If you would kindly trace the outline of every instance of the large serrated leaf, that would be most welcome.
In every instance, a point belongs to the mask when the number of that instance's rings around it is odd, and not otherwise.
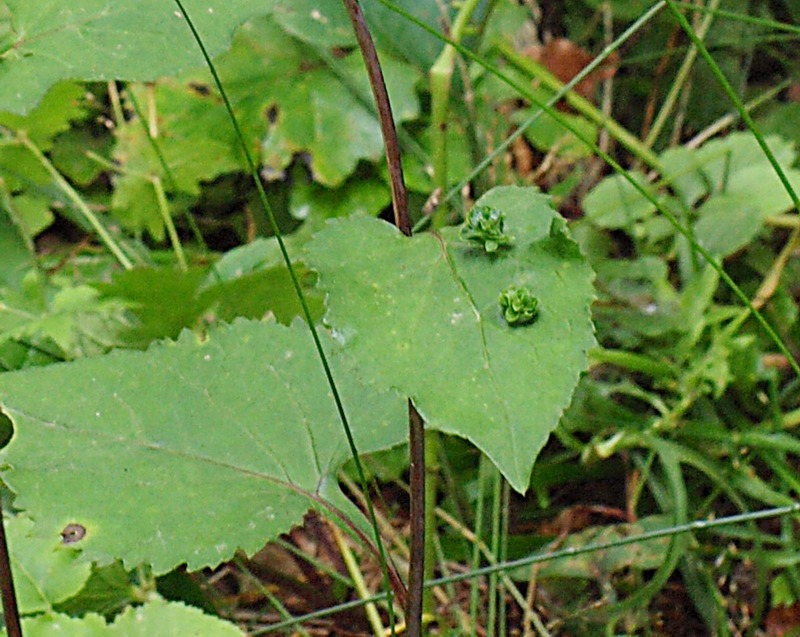
[[[587,362],[587,351],[594,343],[589,307],[593,297],[593,273],[564,229],[564,222],[551,208],[546,197],[529,188],[496,188],[477,203],[494,207],[505,213],[507,233],[513,236],[513,246],[492,256],[459,240],[457,228],[444,229],[440,236],[429,234],[407,239],[387,223],[365,217],[333,221],[307,248],[307,263],[319,272],[319,285],[329,293],[327,320],[358,362],[360,372],[380,385],[393,387],[411,397],[430,427],[468,438],[490,457],[516,490],[525,492],[535,458],[556,425]],[[540,317],[531,325],[510,328],[501,316],[497,297],[511,284],[528,286],[539,299]]]
[[[201,341],[188,331],[177,341],[158,344],[146,352],[127,352],[0,376],[0,405],[16,426],[13,439],[0,455],[3,480],[19,495],[14,503],[36,521],[35,534],[55,539],[68,524],[83,526],[86,535],[75,544],[88,559],[104,563],[120,557],[129,565],[150,562],[158,574],[186,561],[191,570],[229,558],[237,548],[254,553],[266,540],[290,529],[319,498],[342,501],[333,473],[350,455],[311,337],[301,324],[290,327],[241,320]],[[360,451],[368,452],[396,445],[403,440],[405,407],[399,397],[364,389],[339,355],[334,368]]]

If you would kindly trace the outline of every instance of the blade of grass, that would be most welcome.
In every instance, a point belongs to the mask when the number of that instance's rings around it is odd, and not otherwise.
[[[166,228],[167,232],[178,262],[179,268],[184,272],[188,271],[188,267],[182,245],[178,236],[175,225],[169,210],[169,206],[160,176],[152,176],[150,180],[155,192],[159,210]]]
[[[337,526],[331,524],[331,531],[347,569],[355,585],[356,591],[361,599],[367,599],[370,595],[356,559],[352,551],[348,545],[344,536]],[[367,617],[373,632],[374,637],[383,637],[385,629],[377,609],[374,602],[366,602],[364,606]]]
[[[449,127],[449,104],[453,73],[455,65],[456,50],[451,44],[446,44],[428,72],[431,97],[431,114],[432,150],[434,177],[434,186],[440,188],[444,191],[447,187],[448,166],[447,147],[447,139]],[[468,0],[460,6],[449,37],[456,42],[460,42],[471,17],[478,4],[478,0]]]
[[[284,620],[290,620],[292,615],[284,605],[269,589],[256,574],[252,572],[244,560],[238,554],[233,561],[239,569],[247,578],[251,583],[268,601]],[[297,634],[301,637],[311,637],[309,633],[301,626],[297,626]]]
[[[624,146],[638,159],[650,167],[656,168],[660,165],[658,158],[652,150],[646,146],[634,135],[614,120],[607,118],[589,101],[571,90],[565,93],[564,98],[568,105],[581,115],[599,127],[605,128],[614,139]],[[526,74],[539,81],[541,85],[556,93],[562,91],[564,85],[541,64],[519,53],[508,43],[502,42],[497,44],[497,49],[510,64]],[[546,111],[548,115],[552,114]]]
[[[425,587],[445,585],[478,578],[495,573],[583,554],[612,549],[622,546],[668,537],[672,535],[718,529],[723,527],[773,518],[800,514],[800,501],[793,504],[717,518],[698,520],[654,530],[604,543],[592,544],[581,547],[569,547],[565,549],[548,553],[538,553],[522,558],[479,568],[426,582]],[[381,593],[364,600],[352,601],[297,617],[290,621],[273,625],[251,633],[254,637],[290,628],[301,622],[309,621],[358,607],[369,601],[374,602],[386,600],[386,593]]]
[[[656,117],[648,134],[644,141],[644,145],[649,148],[653,147],[667,121],[674,109],[680,94],[686,85],[698,53],[697,47],[694,45],[689,48],[670,88],[662,104],[661,109]],[[698,39],[703,40],[710,29],[714,17],[713,13],[709,12],[697,31]],[[720,0],[711,0],[710,4],[714,10],[719,6]]]
[[[501,541],[501,508],[502,476],[496,468],[492,467],[492,500],[491,523],[491,550],[493,555],[498,555]],[[488,614],[486,632],[488,637],[494,637],[497,629],[497,609],[499,598],[499,584],[498,573],[492,573],[489,578],[488,603]]]
[[[712,9],[703,5],[687,2],[674,2],[675,6],[684,8],[691,11],[712,14],[718,17],[729,19],[752,25],[783,31],[800,35],[800,26],[764,18],[716,8]]]
[[[136,112],[138,120],[153,151],[162,169],[167,185],[170,190],[177,190],[176,181],[173,173],[162,151],[161,146],[153,135],[151,129],[148,125],[142,113],[135,95],[134,91],[130,90],[127,93],[127,97]],[[210,251],[194,218],[191,213],[187,210],[185,217],[195,239],[205,254],[209,255]],[[211,269],[218,281],[221,281],[218,273],[215,268]],[[124,119],[119,121],[118,127],[124,125]],[[120,99],[117,95],[117,101]]]
[[[132,268],[133,264],[97,217],[86,204],[80,196],[36,145],[22,132],[17,132],[16,137],[22,145],[32,153],[50,175],[57,186],[95,231],[123,268],[127,270]]]
[[[745,105],[712,57],[703,43],[684,16],[678,9],[674,0],[666,0],[669,11],[690,39],[708,65],[713,74],[753,135],[791,199],[796,210],[800,211],[800,199],[774,154],[757,128]],[[755,296],[749,307],[759,317],[758,309],[762,307],[777,288],[780,277],[790,256],[800,244],[800,227],[793,230],[783,249]],[[800,369],[792,355],[787,356],[796,374],[800,375]]]
[[[482,454],[479,460],[477,501],[475,514],[474,532],[475,540],[473,545],[472,564],[472,569],[477,570],[481,562],[480,543],[481,545],[484,523],[484,513],[486,494],[486,487],[490,472],[490,465],[488,459]],[[480,582],[476,579],[472,579],[470,590],[470,616],[472,628],[471,637],[476,637],[479,623],[479,614]]]
[[[223,101],[252,178],[257,189],[259,199],[277,241],[284,262],[289,273],[292,284],[300,304],[332,394],[333,398],[362,487],[367,495],[368,485],[341,397],[297,275],[294,269],[278,224],[241,129],[221,80],[199,33],[180,0],[174,0],[201,52]],[[366,495],[370,521],[379,552],[385,585],[389,596],[388,606],[392,626],[392,596],[393,592],[405,602],[406,591],[396,573],[392,577],[388,560],[378,527],[371,499]]]
[[[578,84],[597,68],[616,50],[626,41],[639,31],[641,27],[658,14],[664,5],[663,1],[657,3],[646,12],[609,45],[603,49],[600,53],[569,82],[562,87],[555,95],[546,102],[547,106],[553,107],[560,101]],[[484,170],[534,123],[542,116],[547,113],[541,107],[526,120],[501,144],[489,154],[465,177],[441,198],[440,204],[444,204],[460,194],[463,188],[475,179]],[[410,20],[419,27],[445,42],[450,42],[436,31],[410,14],[388,0],[378,0],[383,4],[406,19]],[[425,216],[414,228],[415,233],[431,220]],[[465,56],[465,51],[458,45],[453,47]]]
[[[634,609],[646,607],[655,595],[666,583],[676,568],[688,545],[689,537],[677,534],[672,536],[664,559],[652,576],[649,582],[624,600],[606,609],[611,615],[610,624],[615,625],[623,614]],[[670,498],[668,502],[658,502],[663,510],[671,508],[676,526],[685,524],[688,519],[688,498],[680,467],[679,459],[670,446],[662,445],[660,440],[651,440],[664,471]]]

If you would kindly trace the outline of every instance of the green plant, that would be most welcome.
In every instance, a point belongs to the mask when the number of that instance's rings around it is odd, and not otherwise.
[[[524,11],[512,3],[467,3],[453,15],[452,37],[438,58],[438,41],[387,29],[377,5],[369,5],[405,159],[411,213],[420,226],[432,218],[434,231],[411,237],[396,162],[379,158],[388,116],[376,118],[349,23],[338,1],[206,4],[120,3],[115,13],[90,0],[69,8],[9,0],[0,7],[0,87],[0,123],[1,362],[11,372],[0,376],[5,447],[1,452],[14,571],[29,573],[29,591],[19,594],[26,633],[46,635],[56,621],[79,630],[125,634],[131,621],[197,627],[205,634],[237,633],[232,626],[160,598],[165,574],[217,565],[291,529],[312,508],[340,524],[383,565],[395,593],[404,596],[402,579],[383,553],[367,484],[360,485],[374,527],[339,490],[337,475],[346,460],[391,449],[407,441],[407,408],[428,431],[427,580],[436,562],[436,495],[441,492],[451,522],[441,554],[466,556],[453,529],[473,525],[474,578],[482,557],[492,563],[554,544],[514,545],[507,484],[522,495],[532,485],[541,510],[549,510],[555,488],[580,484],[622,457],[630,489],[624,505],[642,520],[570,536],[567,556],[582,554],[587,543],[605,546],[538,570],[561,622],[637,630],[646,625],[640,614],[678,571],[709,628],[725,624],[714,568],[688,548],[710,528],[691,521],[703,516],[775,505],[788,516],[797,485],[792,473],[795,388],[761,361],[776,345],[790,366],[798,313],[788,284],[794,234],[774,259],[765,228],[794,223],[784,215],[796,203],[795,149],[781,138],[735,133],[702,146],[651,150],[674,103],[670,100],[644,143],[614,120],[607,130],[656,174],[622,167],[595,143],[596,128],[612,120],[585,100],[570,98],[577,120],[545,107],[546,115],[616,169],[584,198],[586,218],[568,227],[537,188],[503,185],[485,191],[470,165],[510,138],[502,127],[520,123],[519,136],[540,114],[513,113],[497,127],[497,105],[510,96],[554,104],[564,88],[495,35]],[[549,631],[516,586],[530,574],[499,565],[490,575],[487,630],[505,631],[505,593],[523,609],[525,623]],[[101,240],[104,250],[81,257],[41,257],[33,241],[54,222],[54,213]],[[795,545],[790,528],[779,537],[758,530],[751,516],[730,521],[748,557],[776,559]],[[460,229],[446,225],[460,181],[471,181],[477,198]],[[614,551],[627,533],[662,533],[672,539],[644,546],[627,562]],[[189,38],[188,21],[200,36],[223,94],[211,83]],[[675,2],[655,3],[644,17],[666,24],[681,24]],[[793,564],[772,581],[776,597],[791,601],[797,576]],[[430,132],[414,84],[431,69]],[[448,433],[471,442],[500,472],[464,460],[473,448],[431,432]],[[424,197],[441,188],[443,214],[422,215]],[[389,190],[401,232],[374,218],[390,203]],[[150,40],[188,43],[174,55],[162,55]],[[479,618],[476,586],[470,618],[459,617],[463,630],[474,630]],[[584,616],[593,584],[605,592],[597,611]],[[405,18],[433,25],[427,1]],[[107,54],[87,66],[82,51],[87,41]],[[574,600],[562,596],[558,581],[583,582]],[[116,590],[113,602],[102,608],[88,592]],[[499,182],[525,182],[495,161]],[[456,53],[477,65],[456,78]],[[49,567],[28,557],[44,551],[58,563]],[[68,72],[46,53],[77,60]],[[455,108],[458,91],[478,99]],[[59,575],[43,588],[38,570]],[[545,83],[533,91],[527,85],[529,72]],[[717,38],[709,18],[698,33]],[[543,462],[533,464],[555,430]],[[676,95],[688,73],[675,73]],[[211,250],[248,241],[219,255]],[[511,65],[501,73],[489,60]]]

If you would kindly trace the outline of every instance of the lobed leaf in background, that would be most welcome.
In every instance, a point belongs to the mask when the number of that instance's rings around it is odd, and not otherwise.
[[[123,304],[127,307],[127,323],[119,334],[126,347],[144,348],[155,340],[166,338],[176,339],[183,329],[203,330],[239,317],[257,319],[272,316],[280,323],[288,325],[303,313],[274,238],[262,238],[228,251],[211,268],[191,267],[185,272],[170,268],[139,268],[112,274],[110,283],[94,283],[103,302]],[[302,264],[294,263],[295,268],[305,293],[313,317],[321,317],[324,309],[322,300],[313,288],[313,278]],[[287,241],[293,247],[294,240]]]
[[[312,48],[283,30],[277,20],[269,17],[248,22],[237,32],[232,48],[215,62],[250,149],[260,160],[267,177],[282,177],[297,155],[303,156],[314,181],[330,188],[341,187],[362,159],[377,163],[382,157],[382,140],[377,119],[352,86],[369,95],[360,53],[343,53],[337,61],[338,76]],[[225,173],[245,170],[243,160],[219,96],[210,86],[205,70],[159,81],[153,89],[132,86],[138,105],[150,104],[147,126],[156,139],[174,178],[173,189],[197,197],[200,184]],[[136,121],[121,126],[114,155],[123,174],[117,178],[112,206],[128,227],[136,230],[147,229],[157,240],[164,237],[150,175],[166,176],[143,127]],[[419,108],[414,86],[420,74],[407,64],[385,56],[382,62],[396,116],[400,122],[418,117]],[[371,181],[386,189],[376,176]],[[356,197],[364,198],[356,189]]]
[[[54,199],[62,199],[52,185],[51,177],[33,155],[12,136],[3,136],[0,145],[0,213],[8,216],[14,223],[19,233],[29,244],[35,236],[52,223],[54,217],[50,208]],[[25,116],[0,111],[0,126],[17,134],[24,134],[43,152],[51,150],[58,135],[69,130],[72,121],[83,119],[86,109],[82,99],[85,89],[76,83],[62,82],[51,88],[35,109]]]
[[[533,463],[569,402],[578,377],[587,365],[587,350],[595,343],[589,308],[593,298],[593,273],[545,196],[530,188],[500,187],[488,193],[476,203],[498,209],[506,215],[506,232],[513,237],[513,246],[490,255],[460,240],[458,228],[444,228],[439,235],[419,235],[408,241],[387,223],[367,218],[336,219],[306,247],[307,263],[319,273],[319,286],[329,294],[326,320],[346,350],[358,360],[358,371],[378,387],[392,387],[411,398],[430,428],[467,438],[487,455],[517,491],[526,491]],[[501,317],[499,294],[511,285],[528,287],[539,300],[540,315],[532,325],[510,327]]]
[[[334,475],[349,453],[325,379],[307,332],[298,324],[291,327],[241,320],[201,340],[187,331],[175,342],[158,343],[146,352],[124,352],[0,376],[0,405],[15,427],[12,440],[1,452],[4,482],[17,494],[15,505],[36,521],[35,535],[52,540],[70,523],[85,528],[85,536],[72,546],[81,549],[83,559],[104,564],[120,558],[129,566],[147,562],[160,574],[184,562],[192,570],[230,558],[238,548],[250,553],[302,520],[303,513],[323,499],[354,511],[337,489]],[[336,357],[334,369],[360,451],[369,452],[399,444],[404,438],[404,403],[398,396],[365,389],[353,376],[344,357]],[[337,348],[326,338],[326,348]]]

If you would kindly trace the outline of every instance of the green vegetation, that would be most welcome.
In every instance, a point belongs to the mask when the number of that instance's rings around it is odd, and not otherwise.
[[[797,517],[800,406],[799,205],[798,11],[791,2],[570,0],[563,2],[362,0],[394,112],[415,235],[407,237],[389,223],[393,204],[381,125],[352,25],[340,0],[141,0],[4,0],[0,13],[0,494],[24,635],[255,635],[343,629],[376,636],[401,630],[408,572],[420,566],[409,550],[409,403],[424,420],[426,448],[424,629],[452,635],[789,634],[800,599]]]

